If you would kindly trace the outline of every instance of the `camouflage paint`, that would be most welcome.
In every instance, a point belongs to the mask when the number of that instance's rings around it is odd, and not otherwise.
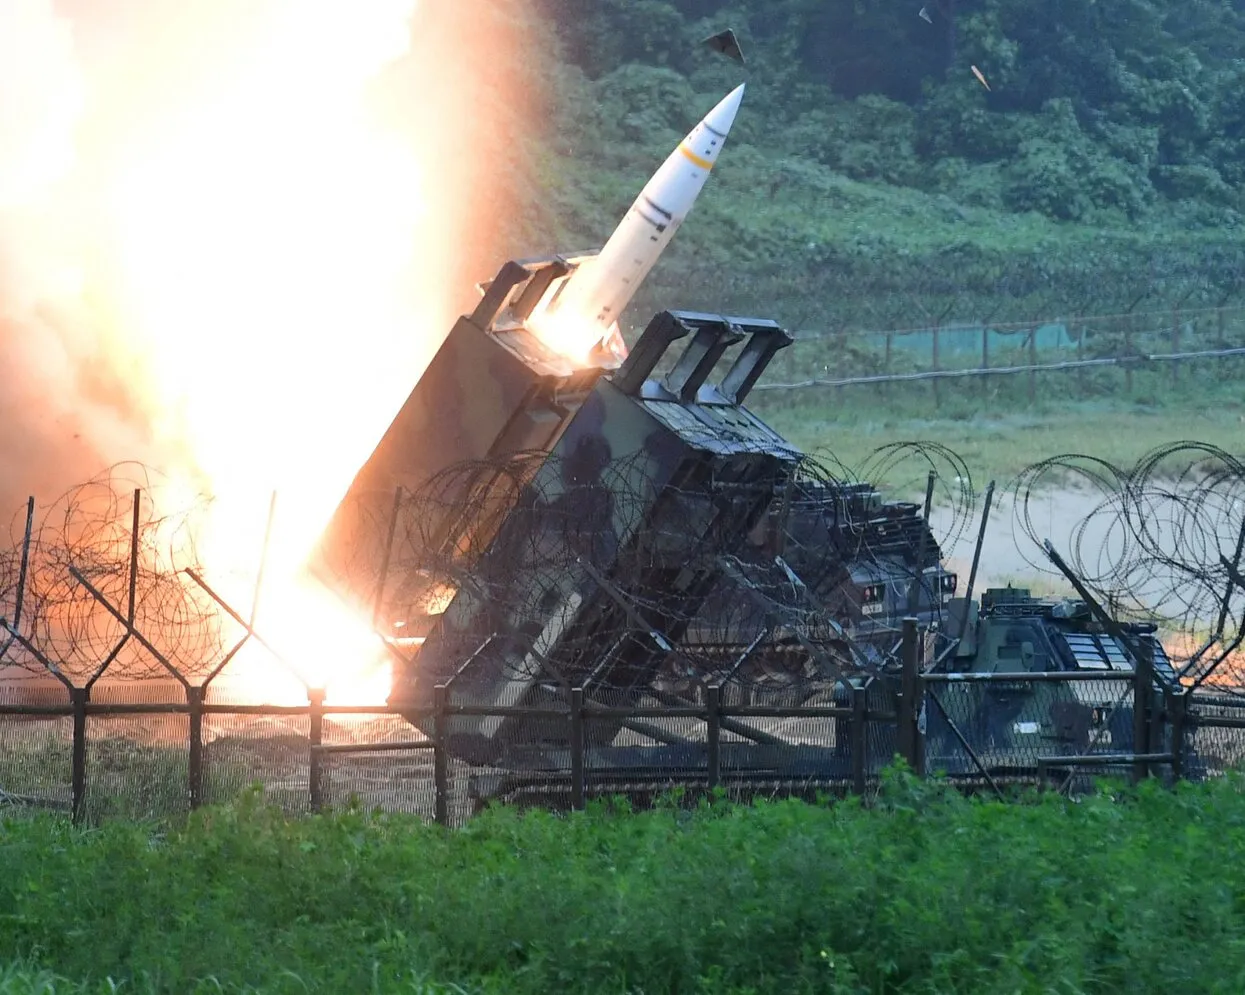
[[[635,695],[646,689],[669,652],[661,640],[677,643],[686,624],[720,576],[716,555],[739,551],[803,455],[746,410],[711,388],[688,387],[692,401],[650,380],[630,390],[602,379],[581,406],[472,573],[475,584],[464,584],[427,638],[414,664],[396,675],[392,702],[413,707],[429,707],[436,685],[450,680],[453,700],[488,705],[538,704],[563,697],[573,684]],[[565,723],[514,719],[456,718],[450,749],[465,760],[494,763],[510,748],[565,740]],[[697,335],[728,334],[729,322],[701,315]],[[589,726],[600,742],[611,740],[617,728],[602,721]],[[594,573],[634,606],[629,613],[594,577]],[[706,377],[713,364],[706,360],[698,374]],[[645,335],[659,326],[660,314]]]
[[[1016,674],[1015,682],[932,685],[950,719],[987,767],[1034,769],[1038,757],[1133,751],[1132,663],[1129,654],[1080,601],[1039,600],[1020,588],[986,590],[980,606],[972,602],[964,641],[944,669],[954,672]],[[926,769],[962,773],[975,771],[975,765],[936,706],[927,706]],[[1122,679],[1075,682],[1025,682],[1025,672],[1121,671]],[[1176,676],[1159,640],[1149,631],[1133,631],[1132,638],[1146,641],[1153,650],[1156,686],[1174,682]],[[957,619],[964,599],[954,599],[947,612]]]
[[[570,269],[560,260],[524,264],[508,263],[489,287],[474,315],[460,317],[364,466],[360,469],[326,529],[318,554],[316,572],[349,600],[370,611],[380,582],[397,488],[415,495],[441,472],[462,461],[496,459],[525,450],[550,450],[576,408],[603,371],[617,367],[616,357],[606,357],[600,365],[582,369],[543,345],[512,311],[525,291],[552,270],[564,275]],[[404,585],[389,585],[377,616],[384,632],[411,625],[410,606],[415,600],[409,577]],[[446,492],[441,512],[447,521],[422,523],[428,533],[445,532],[446,542],[452,544],[454,498],[464,496]]]

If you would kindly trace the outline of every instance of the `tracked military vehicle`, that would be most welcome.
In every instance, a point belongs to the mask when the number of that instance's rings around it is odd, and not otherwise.
[[[966,775],[982,769],[998,775],[1038,773],[1040,759],[1058,766],[1054,758],[1122,755],[1134,751],[1133,672],[1141,653],[1152,659],[1154,693],[1178,685],[1178,677],[1151,623],[1117,622],[1082,599],[1039,599],[1026,589],[1008,587],[987,589],[979,601],[953,598],[946,608],[947,625],[934,645],[941,648],[933,671],[960,675],[1015,675],[1015,681],[974,682],[965,679],[929,684],[926,706],[925,768]],[[1060,679],[1062,674],[1096,674],[1100,679]],[[1149,743],[1151,751],[1167,744]]]
[[[1117,624],[1088,602],[1045,601],[1009,588],[962,598],[919,505],[885,500],[872,483],[837,480],[750,411],[744,402],[770,362],[793,338],[771,320],[669,310],[656,315],[625,359],[602,353],[581,369],[527,334],[523,316],[570,268],[557,260],[505,266],[472,316],[460,320],[337,511],[323,558],[356,601],[367,603],[396,655],[391,704],[460,761],[540,785],[564,780],[576,763],[613,783],[670,785],[706,776],[708,709],[727,706],[714,756],[734,779],[856,784],[895,756],[897,727],[878,717],[894,714],[902,619],[914,617],[936,670],[1015,675],[1015,680],[931,686],[925,716],[927,770],[1031,770],[1041,758],[1132,750],[1131,674],[1144,651],[1159,684],[1176,678],[1152,627]],[[464,429],[444,446],[425,445],[451,410]],[[1107,679],[1085,684],[1048,679],[1053,672],[1097,671]],[[789,721],[787,706],[838,713]],[[463,393],[464,372],[497,389]],[[435,715],[445,707],[453,717],[438,730]],[[506,796],[501,780],[479,794]]]

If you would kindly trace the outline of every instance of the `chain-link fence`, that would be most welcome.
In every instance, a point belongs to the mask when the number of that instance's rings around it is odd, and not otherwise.
[[[937,409],[955,392],[979,398],[1002,390],[1031,403],[1050,391],[1065,397],[1090,397],[1114,394],[1139,397],[1170,391],[1212,373],[1215,380],[1243,378],[1245,365],[1235,361],[1245,357],[1245,307],[1228,306],[1194,309],[1177,307],[1113,314],[1036,319],[1022,322],[949,321],[925,326],[883,331],[848,329],[797,334],[799,348],[787,350],[774,362],[768,382],[757,386],[756,391],[784,393],[815,388],[867,388],[888,398],[899,392],[920,392]]]
[[[759,500],[782,511],[784,545],[715,547],[696,560],[681,542],[690,491],[624,557],[549,513],[543,531],[519,526],[492,574],[475,567],[475,609],[457,644],[443,646],[440,672],[429,671],[425,636],[363,625],[367,646],[345,641],[333,604],[301,600],[280,618],[296,637],[294,654],[269,641],[292,580],[265,586],[265,550],[257,550],[255,571],[226,591],[177,537],[194,533],[193,514],[156,515],[150,493],[111,476],[74,492],[38,518],[33,500],[15,520],[12,545],[0,559],[0,803],[65,811],[80,819],[166,817],[235,797],[254,783],[293,813],[356,803],[458,823],[488,798],[575,807],[595,796],[649,797],[677,787],[737,795],[867,790],[898,753],[916,770],[995,790],[1014,782],[1075,786],[1102,771],[1200,778],[1236,765],[1244,747],[1240,659],[1245,524],[1240,517],[1240,463],[1229,454],[1200,445],[1185,453],[1179,486],[1161,469],[1177,454],[1167,447],[1128,473],[1095,466],[1110,517],[1131,536],[1114,558],[1078,548],[1048,554],[1100,616],[1053,614],[1043,624],[1023,622],[1021,606],[1000,602],[998,645],[967,674],[954,674],[950,625],[968,616],[949,607],[957,583],[927,531],[935,474],[927,475],[927,506],[883,505],[873,492],[822,475],[808,483],[808,508],[766,489]],[[377,524],[394,551],[361,589],[382,591],[398,572],[421,606],[467,578],[426,552],[427,496],[418,494]],[[1140,668],[1139,646],[1166,653],[1121,594],[1165,608],[1191,652]],[[561,615],[516,570],[534,565],[551,578],[580,568],[584,582]],[[708,564],[702,599],[671,606],[668,589]],[[393,663],[389,679],[375,682],[359,662],[368,650]],[[596,611],[569,637],[565,619],[591,597]],[[751,479],[718,482],[715,498],[756,491]],[[466,671],[487,646],[499,654],[481,680]],[[611,578],[591,558],[601,549],[627,569]],[[633,493],[610,476],[609,494],[626,506]],[[567,513],[574,501],[519,506]],[[820,531],[795,529],[808,509]],[[576,669],[552,657],[555,639]]]
[[[649,699],[620,704],[591,699],[579,690],[544,707],[484,706],[458,700],[443,687],[432,709],[329,705],[315,689],[303,705],[212,704],[170,682],[107,683],[92,697],[66,692],[55,683],[27,678],[0,680],[0,804],[17,808],[59,810],[85,820],[174,818],[201,804],[224,802],[260,784],[269,800],[294,813],[358,804],[459,825],[490,799],[577,809],[594,797],[624,796],[643,803],[674,789],[696,796],[717,790],[734,797],[868,792],[898,754],[915,770],[988,791],[1022,783],[1075,791],[1100,774],[1201,779],[1237,766],[1245,757],[1245,705],[1240,700],[1161,686],[1145,671],[973,673],[928,673],[916,647],[922,638],[913,625],[903,673],[825,689],[824,701],[796,706],[754,699],[750,704],[727,704],[732,689],[713,685],[698,705],[674,707]],[[495,766],[464,763],[449,750],[455,724],[467,716],[538,722],[545,733]]]

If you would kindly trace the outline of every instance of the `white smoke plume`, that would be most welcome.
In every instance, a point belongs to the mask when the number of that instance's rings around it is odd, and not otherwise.
[[[469,286],[498,261],[499,189],[519,189],[514,138],[528,114],[531,88],[521,78],[523,36],[531,24],[524,0],[0,0],[0,515],[17,507],[28,492],[46,500],[115,461],[136,459],[190,477],[204,489],[263,492],[275,485],[315,495],[321,517],[375,442],[460,309],[470,304]]]

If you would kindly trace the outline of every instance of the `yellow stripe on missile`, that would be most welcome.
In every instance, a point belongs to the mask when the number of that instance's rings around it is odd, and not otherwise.
[[[713,167],[713,162],[701,157],[695,153],[688,147],[686,143],[681,143],[679,149],[685,157],[698,167],[710,171]]]

